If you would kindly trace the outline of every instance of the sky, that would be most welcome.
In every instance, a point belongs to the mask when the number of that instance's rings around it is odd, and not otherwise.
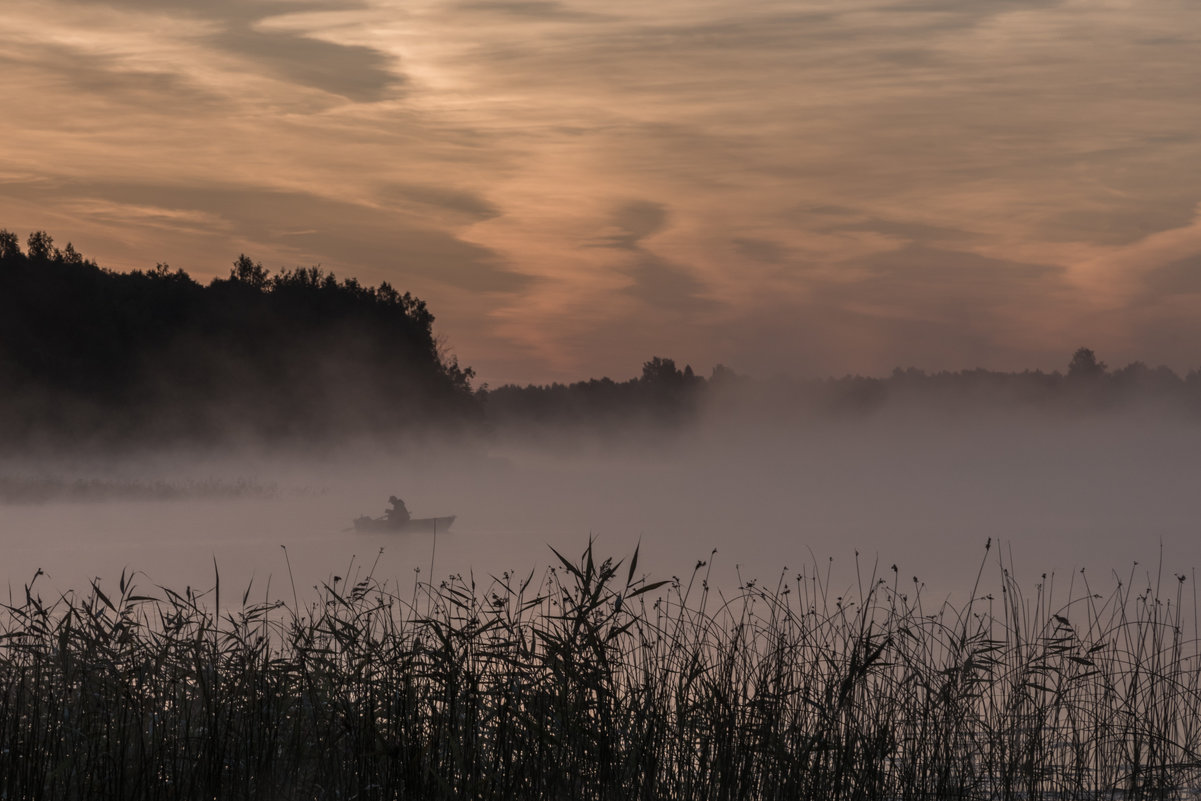
[[[111,269],[144,269],[163,261],[202,280],[225,274],[241,252],[273,269],[314,264],[372,285],[385,280],[428,301],[445,348],[490,384],[632,377],[654,355],[692,364],[702,376],[717,362],[753,375],[885,374],[894,367],[1063,370],[1076,347],[1089,346],[1113,366],[1139,360],[1184,371],[1201,368],[1201,8],[1195,0],[607,0],[2,0],[0,21],[0,225],[23,236],[40,228]]]

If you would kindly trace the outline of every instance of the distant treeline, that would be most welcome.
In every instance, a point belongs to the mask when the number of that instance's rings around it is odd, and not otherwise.
[[[328,444],[367,438],[387,444],[404,435],[432,430],[478,428],[555,435],[568,425],[604,434],[678,431],[701,414],[771,420],[868,414],[888,407],[968,414],[984,408],[1029,409],[1074,415],[1145,404],[1201,417],[1201,370],[1181,375],[1137,362],[1112,371],[1087,348],[1077,349],[1064,371],[1005,373],[980,369],[930,374],[910,367],[883,378],[852,376],[824,379],[750,378],[718,364],[707,378],[660,356],[645,362],[640,376],[622,382],[606,378],[563,384],[471,388],[473,372],[442,353],[432,332],[434,317],[422,301],[385,283],[372,288],[310,266],[271,273],[243,254],[227,275],[204,285],[161,263],[151,270],[120,273],[101,268],[68,245],[60,251],[46,232],[31,233],[23,251],[16,235],[0,229],[0,448],[77,445],[224,443],[238,438],[267,443]]]
[[[672,359],[655,357],[644,364],[641,376],[620,383],[607,377],[568,384],[555,383],[548,385],[505,385],[494,389],[482,388],[477,392],[488,421],[495,426],[572,424],[605,429],[642,429],[641,424],[670,427],[693,420],[711,385],[718,383],[729,372],[719,366],[709,381],[695,374],[690,365],[680,370]]]
[[[433,316],[422,301],[385,283],[371,288],[311,266],[272,274],[243,254],[227,276],[202,285],[183,272],[159,263],[153,270],[122,273],[102,269],[68,245],[61,251],[45,231],[30,234],[24,252],[15,234],[0,230],[0,447],[13,448],[75,444],[211,443],[240,438],[304,443],[348,437],[397,435],[431,423],[461,424],[479,416],[470,385],[472,372],[442,355],[432,332]]]
[[[1091,349],[1080,347],[1071,357],[1064,371],[999,372],[981,369],[929,373],[915,368],[895,369],[889,377],[880,378],[849,375],[839,378],[808,379],[786,376],[763,379],[740,375],[718,364],[708,378],[696,375],[689,365],[680,370],[672,359],[655,358],[644,364],[641,376],[622,383],[605,378],[568,384],[505,386],[476,393],[484,401],[487,419],[497,426],[546,426],[551,423],[588,424],[602,429],[627,427],[635,420],[671,425],[694,420],[701,412],[716,420],[760,420],[773,423],[795,419],[859,417],[888,409],[943,414],[969,414],[987,410],[1031,411],[1064,416],[1145,408],[1201,417],[1201,370],[1192,370],[1183,377],[1166,367],[1151,367],[1139,361],[1112,371]]]

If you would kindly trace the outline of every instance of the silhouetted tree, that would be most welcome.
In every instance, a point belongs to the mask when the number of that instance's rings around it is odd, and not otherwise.
[[[5,229],[0,229],[0,260],[16,259],[24,256],[21,252],[17,235]]]
[[[44,261],[53,259],[56,254],[53,244],[53,239],[46,231],[35,231],[30,234],[27,240],[27,255],[29,259],[34,260]]]
[[[144,272],[117,273],[101,269],[69,245],[60,252],[44,230],[29,235],[27,253],[22,253],[16,235],[0,229],[0,389],[21,388],[0,393],[0,447],[18,448],[25,442],[107,436],[109,442],[172,439],[214,442],[233,429],[267,439],[321,440],[356,434],[379,438],[441,422],[472,426],[485,414],[490,424],[516,423],[557,436],[549,423],[571,423],[593,431],[672,434],[693,418],[710,386],[724,389],[707,396],[724,410],[787,410],[786,414],[866,415],[889,403],[941,412],[1018,405],[1072,412],[1114,408],[1151,399],[1201,416],[1201,371],[1182,379],[1166,367],[1152,368],[1138,362],[1111,373],[1087,347],[1073,353],[1067,373],[1002,373],[982,369],[929,373],[910,367],[883,379],[848,375],[842,378],[752,380],[718,364],[708,380],[658,355],[643,363],[640,376],[624,381],[602,378],[561,385],[471,389],[473,377],[433,335],[434,316],[423,301],[384,282],[375,289],[311,266],[271,273],[243,253],[227,277],[202,285],[164,263]]]
[[[1102,376],[1108,368],[1104,362],[1098,362],[1094,353],[1091,349],[1081,347],[1074,354],[1069,364],[1068,376],[1074,378],[1088,378]]]
[[[161,262],[148,272],[115,273],[99,268],[68,245],[65,251],[54,249],[50,235],[40,231],[29,236],[29,255],[22,254],[12,235],[2,237],[4,270],[0,272],[0,387],[21,386],[20,393],[0,394],[0,445],[19,445],[22,437],[68,441],[83,435],[124,441],[182,439],[218,442],[224,433],[312,441],[360,433],[386,440],[394,434],[435,424],[470,425],[479,415],[470,384],[475,373],[441,352],[432,333],[434,318],[423,301],[384,284],[375,290],[352,280],[342,281],[316,267],[286,270],[274,276],[244,254],[236,261],[229,277],[203,286]]]
[[[60,254],[56,252],[56,257],[61,258],[61,261],[66,264],[80,264],[84,261],[82,256],[76,250],[71,242],[68,242],[65,248]]]
[[[230,274],[230,280],[245,284],[255,289],[263,289],[268,284],[268,273],[261,263],[253,262],[246,254],[241,254],[233,264]]]
[[[650,361],[644,362],[642,372],[642,381],[649,385],[659,387],[679,385],[683,378],[683,374],[676,367],[673,359],[665,359],[655,356]]]
[[[709,383],[712,385],[726,385],[734,382],[742,378],[735,371],[722,364],[718,363],[712,368]]]

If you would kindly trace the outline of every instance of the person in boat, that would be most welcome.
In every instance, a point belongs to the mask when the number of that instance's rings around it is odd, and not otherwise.
[[[399,525],[404,525],[410,521],[411,516],[403,500],[394,496],[389,496],[389,502],[390,506],[385,512],[384,516],[388,523]]]

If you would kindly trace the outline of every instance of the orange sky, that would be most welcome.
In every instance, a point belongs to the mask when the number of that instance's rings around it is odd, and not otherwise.
[[[428,300],[449,347],[489,383],[631,377],[652,354],[691,363],[704,375],[718,361],[750,374],[885,373],[895,366],[1063,369],[1074,348],[1087,344],[1113,366],[1137,359],[1185,370],[1201,367],[1201,7],[1195,0],[657,0],[207,0],[3,0],[0,17],[0,229],[44,229],[110,268],[145,268],[163,260],[201,279],[224,273],[242,251],[272,268],[317,264],[372,284],[387,280]]]

